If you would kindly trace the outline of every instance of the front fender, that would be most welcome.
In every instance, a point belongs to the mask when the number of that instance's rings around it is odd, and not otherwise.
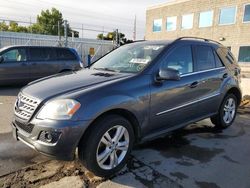
[[[148,117],[148,110],[149,100],[147,99],[142,99],[127,95],[115,94],[117,95],[113,95],[97,98],[91,100],[93,101],[88,101],[83,104],[82,109],[78,115],[78,119],[81,120],[93,120],[100,116],[102,114],[108,111],[118,109],[123,109],[128,111],[132,113],[137,119],[139,123],[144,121],[144,117]]]

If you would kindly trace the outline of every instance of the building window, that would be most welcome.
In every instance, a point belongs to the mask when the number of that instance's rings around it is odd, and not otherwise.
[[[241,62],[250,62],[250,46],[243,46],[245,47],[240,47],[239,54],[239,56],[238,61]]]
[[[234,24],[235,23],[236,13],[236,7],[228,7],[226,8],[221,8],[220,11],[219,24],[222,25]]]
[[[202,27],[211,27],[213,24],[213,11],[207,11],[205,12],[201,12],[199,18],[199,25],[200,29]]]
[[[167,17],[167,21],[166,26],[167,31],[172,31],[176,30],[177,24],[177,17],[175,16],[171,17]]]
[[[194,14],[186,14],[188,15],[183,15],[182,18],[182,29],[191,29],[193,26],[193,20]]]
[[[245,6],[244,11],[244,15],[243,22],[250,22],[250,4],[246,5]]]
[[[162,28],[162,19],[155,19],[153,22],[153,32],[160,32]]]

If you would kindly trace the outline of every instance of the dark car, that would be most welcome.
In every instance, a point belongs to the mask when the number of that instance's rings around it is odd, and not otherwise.
[[[14,137],[36,150],[46,155],[53,156],[65,160],[73,160],[78,147],[78,157],[88,169],[99,176],[110,176],[119,170],[125,165],[132,148],[134,144],[168,134],[174,130],[181,128],[189,124],[209,117],[217,130],[229,127],[235,119],[237,108],[241,101],[240,78],[240,69],[235,59],[229,50],[221,44],[207,39],[180,38],[173,41],[150,41],[138,42],[120,47],[102,58],[89,67],[80,71],[57,75],[34,82],[23,88],[19,94],[15,106],[15,116],[12,124]]]
[[[34,80],[54,74],[66,71],[82,69],[83,65],[79,56],[76,51],[72,48],[50,47],[26,46],[13,46],[0,49],[0,85],[24,84]]]

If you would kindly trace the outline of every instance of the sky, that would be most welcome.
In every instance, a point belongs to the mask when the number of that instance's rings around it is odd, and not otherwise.
[[[168,0],[99,0],[0,0],[0,19],[5,19],[36,22],[36,16],[42,11],[40,10],[50,9],[54,7],[61,11],[64,19],[68,20],[72,29],[80,30],[80,36],[83,36],[85,38],[94,38],[100,32],[92,31],[87,31],[81,32],[81,28],[88,29],[98,30],[103,31],[111,31],[118,28],[120,32],[125,33],[127,38],[132,39],[133,37],[134,24],[135,14],[137,18],[137,40],[143,39],[145,35],[146,13],[146,9],[151,6],[167,2]]]

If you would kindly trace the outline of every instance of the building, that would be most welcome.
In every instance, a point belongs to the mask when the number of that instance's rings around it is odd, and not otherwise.
[[[238,60],[242,68],[243,73],[250,73],[250,0],[176,0],[174,1],[169,1],[164,4],[147,8],[146,16],[146,40],[174,39],[183,36],[192,36],[212,39],[218,41],[229,48]]]

